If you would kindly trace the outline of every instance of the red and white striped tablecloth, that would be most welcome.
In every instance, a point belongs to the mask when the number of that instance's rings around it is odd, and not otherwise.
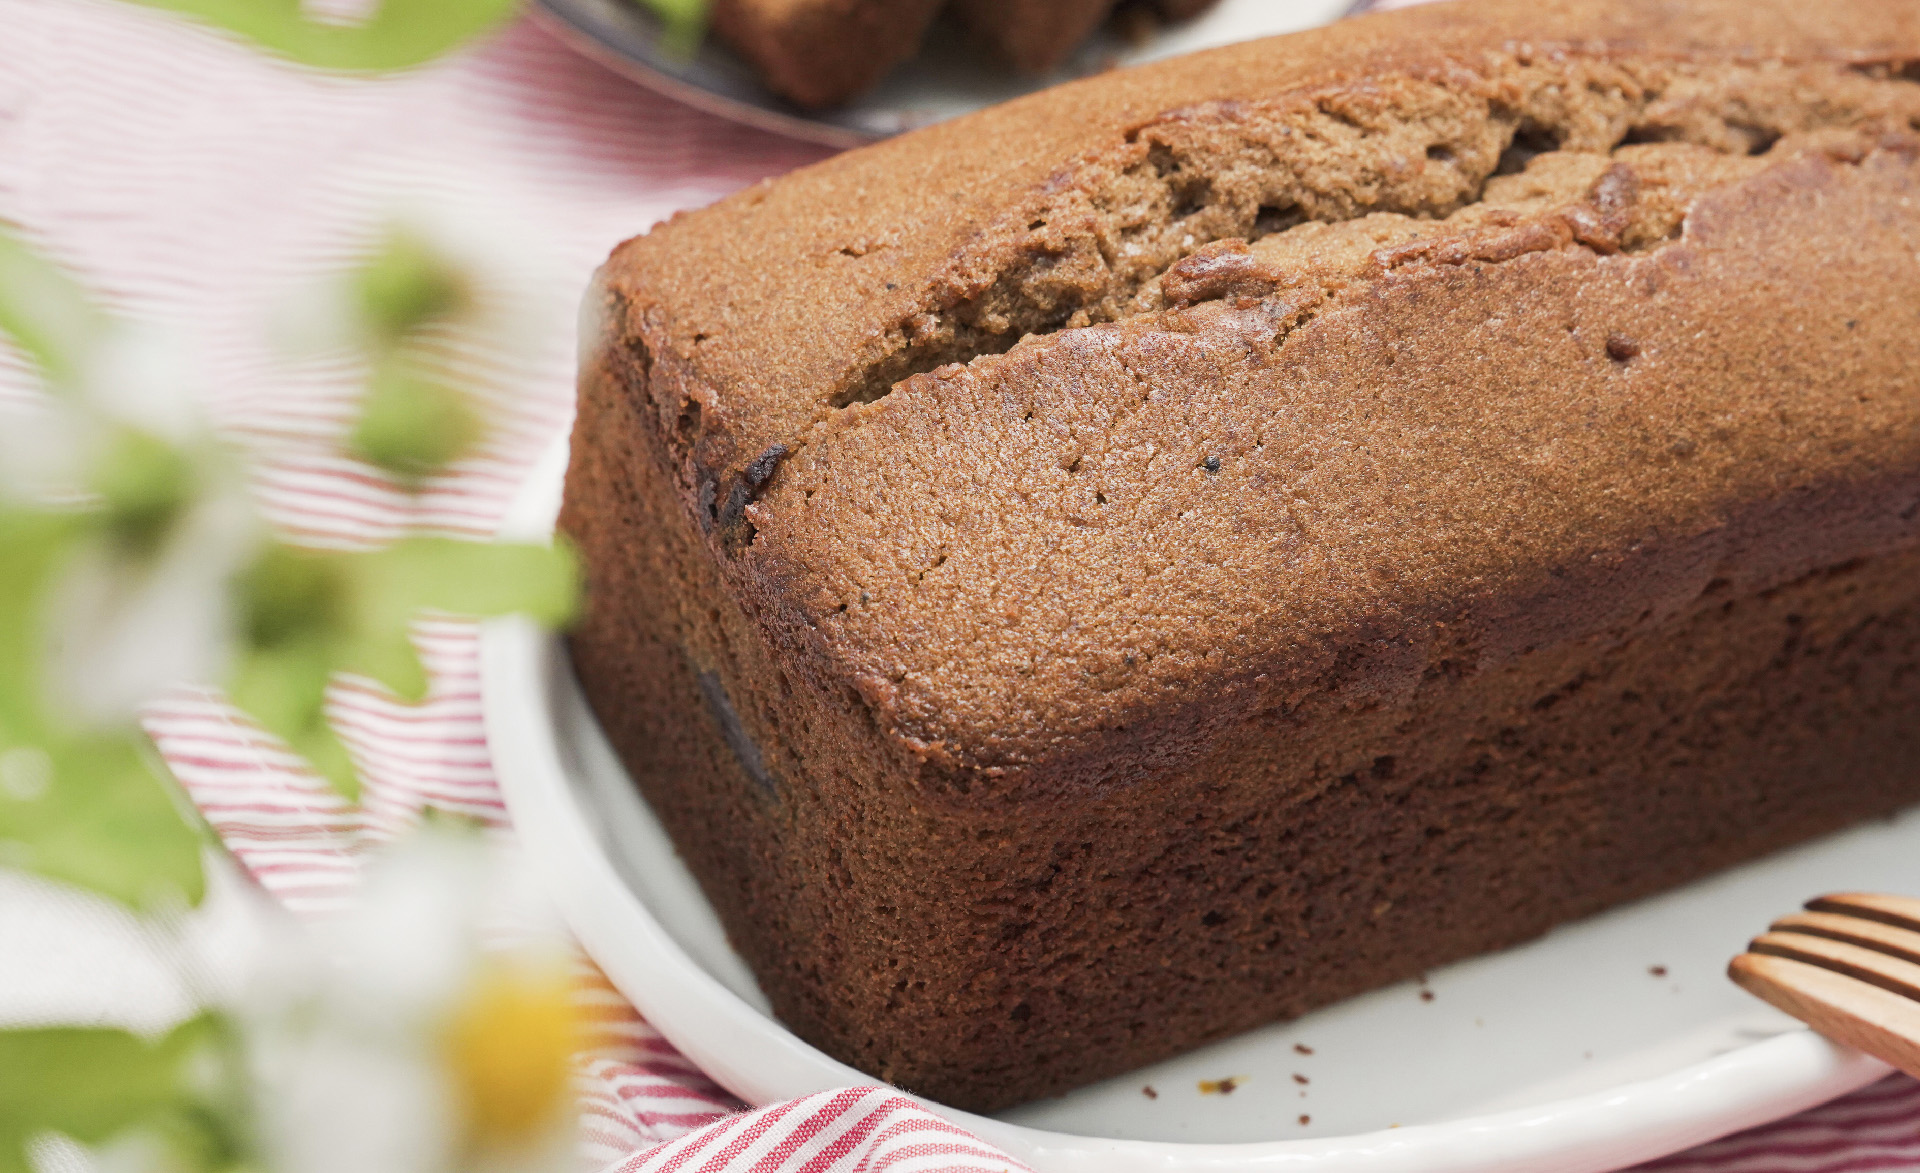
[[[182,330],[205,360],[206,409],[220,426],[262,453],[256,488],[278,524],[317,541],[359,543],[417,525],[469,535],[491,532],[523,470],[566,424],[571,404],[574,305],[590,271],[614,244],[670,213],[817,158],[821,150],[729,124],[621,82],[524,20],[471,50],[415,74],[355,80],[300,71],[160,14],[112,0],[0,0],[0,214],[73,270],[114,310]],[[471,355],[473,371],[508,414],[484,452],[413,500],[336,456],[333,444],[350,403],[351,371],[319,360],[291,367],[275,353],[276,311],[292,290],[365,247],[397,200],[482,200],[518,249],[553,262],[524,335]],[[423,706],[405,709],[369,690],[339,689],[335,713],[368,781],[365,805],[350,810],[210,696],[177,694],[153,712],[149,726],[166,758],[236,855],[268,890],[299,912],[350,901],[362,853],[431,804],[504,821],[480,719],[475,632],[446,621],[423,631],[435,688]],[[582,1063],[586,1136],[595,1162],[616,1169],[794,1172],[1018,1169],[1017,1164],[883,1087],[852,1088],[748,1112],[654,1034],[608,986],[588,980],[584,996],[602,1037]],[[1920,1085],[1896,1077],[1806,1114],[1660,1162],[1664,1171],[1803,1173],[1920,1169]],[[0,396],[27,379],[0,351]]]

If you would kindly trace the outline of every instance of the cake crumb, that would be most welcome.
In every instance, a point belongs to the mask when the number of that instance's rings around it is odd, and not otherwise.
[[[1642,348],[1636,340],[1625,335],[1614,333],[1607,338],[1605,348],[1609,358],[1617,363],[1625,363],[1640,355]]]
[[[1215,1094],[1226,1095],[1230,1094],[1250,1077],[1236,1075],[1217,1080],[1201,1080],[1197,1082],[1201,1094]]]
[[[1306,1085],[1310,1082],[1307,1076],[1296,1072],[1292,1077],[1297,1084]]]
[[[1305,1055],[1310,1055],[1314,1054],[1313,1048],[1301,1043],[1295,1043],[1293,1048],[1298,1054]]]
[[[1433,1002],[1435,998],[1434,992],[1429,989],[1420,989],[1419,994],[1420,1000],[1424,1002]]]
[[[1657,978],[1661,978],[1667,976],[1668,970],[1666,966],[1657,964],[1649,967],[1648,973]]]
[[[1298,1118],[1299,1124],[1303,1126],[1310,1124],[1311,1120],[1310,1115],[1302,1113]]]
[[[1157,1091],[1151,1084],[1142,1087],[1142,1094],[1151,1099],[1157,1100],[1159,1095]]]

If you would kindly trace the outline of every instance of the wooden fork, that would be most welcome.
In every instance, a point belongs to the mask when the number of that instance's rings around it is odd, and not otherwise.
[[[1803,911],[1777,920],[1728,965],[1729,977],[1745,989],[1806,1023],[1827,1037],[1873,1055],[1914,1076],[1920,1077],[1920,899],[1868,893],[1841,893],[1810,900]]]

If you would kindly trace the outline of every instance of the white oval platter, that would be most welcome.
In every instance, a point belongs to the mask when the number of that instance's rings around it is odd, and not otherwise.
[[[1830,1043],[1751,999],[1723,978],[1724,962],[1770,919],[1820,891],[1860,888],[1920,893],[1920,809],[1822,840],[1556,931],[1533,943],[1433,972],[1425,984],[1389,988],[1056,1098],[989,1118],[927,1104],[1042,1173],[1309,1171],[1316,1173],[1601,1173],[1659,1156],[1826,1101],[1886,1074],[1883,1063]],[[715,1080],[752,1105],[873,1080],[806,1045],[777,1023],[691,877],[600,734],[555,638],[516,618],[484,627],[481,684],[489,742],[511,817],[537,872],[589,953],[650,1022]],[[567,453],[562,441],[539,463],[515,503],[502,535],[530,538],[551,532]],[[1202,1093],[1200,1081],[1237,1077],[1232,1095]]]

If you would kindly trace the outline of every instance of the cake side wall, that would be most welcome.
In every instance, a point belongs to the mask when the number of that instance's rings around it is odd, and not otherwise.
[[[579,427],[597,441],[575,464],[564,525],[602,572],[572,653],[601,720],[781,1013],[802,1036],[857,1066],[949,1103],[985,1111],[1079,1085],[1469,955],[1920,798],[1920,554],[1909,551],[1840,566],[1737,598],[1721,583],[1668,615],[1480,673],[1436,672],[1407,703],[1269,716],[1184,770],[1083,803],[1043,802],[1008,811],[957,806],[916,794],[907,765],[875,738],[822,769],[807,758],[865,719],[849,704],[836,724],[809,683],[787,695],[754,681],[795,680],[795,664],[754,628],[633,424],[622,390],[601,372],[588,378]],[[718,673],[781,791],[772,801],[740,757],[697,678],[702,660]],[[786,740],[760,721],[765,704],[801,734]]]
[[[1910,551],[1827,569],[1770,591],[1735,597],[1722,582],[1669,618],[1523,657],[1500,670],[1455,678],[1438,671],[1408,704],[1270,717],[1177,774],[1076,807],[1043,805],[1025,831],[1053,852],[1043,883],[1001,888],[999,939],[985,926],[963,948],[997,954],[988,996],[966,1021],[944,1022],[931,999],[901,1015],[905,1052],[966,1058],[964,1078],[929,1068],[914,1087],[976,1106],[999,1106],[1109,1075],[1491,949],[1520,942],[1565,922],[1920,800],[1920,554]]]
[[[604,354],[583,370],[572,460],[558,527],[576,542],[587,568],[587,605],[568,642],[573,665],[603,730],[717,912],[730,937],[784,1018],[804,1036],[821,1042],[834,1008],[822,991],[839,985],[833,934],[845,926],[822,905],[821,863],[835,853],[836,830],[823,824],[813,783],[792,740],[782,735],[783,718],[799,734],[822,733],[830,723],[790,711],[791,683],[725,578],[709,535],[694,522],[666,462],[666,447],[647,415],[645,374]],[[872,748],[816,744],[824,756]]]
[[[568,641],[573,664],[598,720],[784,1022],[809,1042],[876,1075],[915,1086],[946,1087],[948,1058],[936,1048],[903,1050],[897,1017],[917,996],[941,1003],[949,1029],[973,1015],[985,957],[954,950],[986,924],[998,933],[994,876],[1019,878],[1031,869],[1022,859],[1049,854],[1013,821],[984,822],[968,811],[922,805],[918,760],[880,732],[859,694],[779,624],[767,622],[761,600],[728,554],[729,533],[700,524],[699,502],[674,470],[673,432],[654,408],[654,381],[679,377],[650,362],[630,331],[633,308],[615,305],[600,354],[583,368],[572,458],[559,525],[577,544],[588,569],[585,613]]]

